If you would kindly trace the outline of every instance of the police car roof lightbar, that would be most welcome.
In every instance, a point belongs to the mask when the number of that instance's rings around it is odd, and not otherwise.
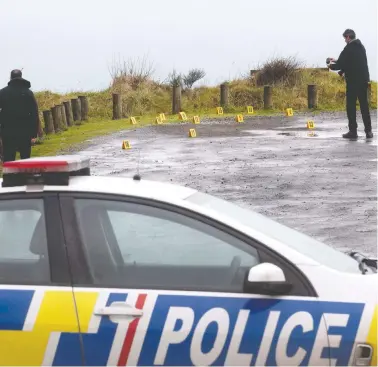
[[[5,187],[15,186],[34,185],[38,184],[45,185],[68,185],[70,176],[86,176],[90,175],[90,162],[89,158],[84,158],[80,156],[70,155],[65,156],[47,157],[40,157],[8,162],[4,162],[3,169],[3,179],[2,186]]]

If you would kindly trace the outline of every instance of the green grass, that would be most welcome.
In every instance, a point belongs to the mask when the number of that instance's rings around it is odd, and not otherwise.
[[[55,155],[61,152],[67,151],[76,145],[82,143],[91,138],[124,129],[129,127],[124,120],[116,120],[118,121],[95,119],[91,119],[83,124],[70,127],[68,130],[57,134],[46,135],[40,144],[35,145],[32,150],[32,156],[42,156]]]

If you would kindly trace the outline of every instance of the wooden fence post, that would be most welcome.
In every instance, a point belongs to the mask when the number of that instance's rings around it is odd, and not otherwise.
[[[117,93],[113,93],[112,97],[113,101],[113,120],[116,120],[121,119],[122,115],[122,104],[121,95]]]
[[[67,124],[65,111],[64,106],[62,103],[60,106],[59,104],[59,108],[61,116],[61,121],[60,119],[61,125],[61,130],[67,130]]]
[[[317,86],[315,85],[308,85],[308,108],[311,109],[317,108],[318,104]]]
[[[63,102],[64,107],[66,116],[67,126],[72,126],[73,122],[73,118],[71,105],[70,101],[67,101]]]
[[[71,104],[72,114],[73,118],[73,122],[77,121],[77,111],[78,107],[76,99],[72,99],[70,100]]]
[[[175,86],[173,86],[172,91],[172,114],[178,114],[180,111],[181,113],[181,86],[179,85]]]
[[[81,112],[80,99],[76,98],[72,98],[74,99],[71,99],[72,110],[72,114],[74,119],[74,121],[80,121],[81,119]]]
[[[79,98],[81,105],[81,120],[84,121],[88,120],[88,100],[86,96],[79,96]]]
[[[55,131],[54,127],[52,114],[51,110],[47,110],[43,111],[44,126],[44,130],[45,134],[53,134]]]
[[[229,84],[226,82],[220,85],[220,106],[223,107],[227,107],[229,103]]]
[[[78,99],[71,99],[72,110],[73,116],[73,120],[76,121],[80,121],[81,119],[81,111],[80,100]]]
[[[60,119],[61,115],[58,106],[55,106],[51,108],[51,110],[53,121],[54,129],[55,133],[59,131],[60,129]]]
[[[267,85],[265,86],[264,87],[264,109],[267,110],[272,109],[272,87]]]

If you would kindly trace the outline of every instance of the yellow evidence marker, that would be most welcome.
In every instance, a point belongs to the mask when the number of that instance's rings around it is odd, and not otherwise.
[[[223,115],[223,108],[221,107],[217,107],[216,110],[217,110],[217,114],[219,115]]]
[[[130,141],[124,140],[122,144],[122,149],[131,149],[131,146],[129,142]]]
[[[162,124],[162,121],[160,117],[158,117],[160,116],[156,117],[156,124]]]
[[[130,121],[132,125],[136,125],[137,123],[136,118],[135,117],[131,117],[130,120]]]
[[[293,116],[293,109],[291,108],[287,108],[286,111],[286,116]]]
[[[236,117],[236,122],[240,123],[244,122],[244,118],[242,114],[238,114]]]
[[[253,114],[254,112],[253,106],[247,106],[247,114]]]
[[[314,129],[315,127],[314,121],[310,120],[308,121],[307,122],[307,128],[310,129]]]
[[[160,113],[159,118],[160,116],[161,121],[166,121],[166,117],[164,113]]]
[[[199,116],[194,116],[193,119],[193,123],[196,124],[200,124],[200,120]]]
[[[179,115],[179,119],[183,121],[186,121],[187,120],[187,116],[185,112],[180,112]]]
[[[189,137],[194,138],[196,137],[196,130],[194,129],[190,129],[189,132]]]

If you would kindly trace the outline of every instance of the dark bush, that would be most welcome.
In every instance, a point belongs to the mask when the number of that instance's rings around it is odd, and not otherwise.
[[[260,67],[256,77],[256,83],[258,86],[269,85],[282,84],[286,86],[293,86],[296,82],[298,77],[298,73],[299,69],[303,68],[302,62],[298,60],[294,57],[276,57],[272,58],[266,62]]]
[[[134,59],[130,58],[126,60],[114,60],[109,70],[112,80],[112,86],[114,87],[127,85],[129,87],[133,90],[137,90],[139,88],[145,83],[151,80],[154,72],[154,63],[148,60],[149,59],[145,56],[141,59]]]

